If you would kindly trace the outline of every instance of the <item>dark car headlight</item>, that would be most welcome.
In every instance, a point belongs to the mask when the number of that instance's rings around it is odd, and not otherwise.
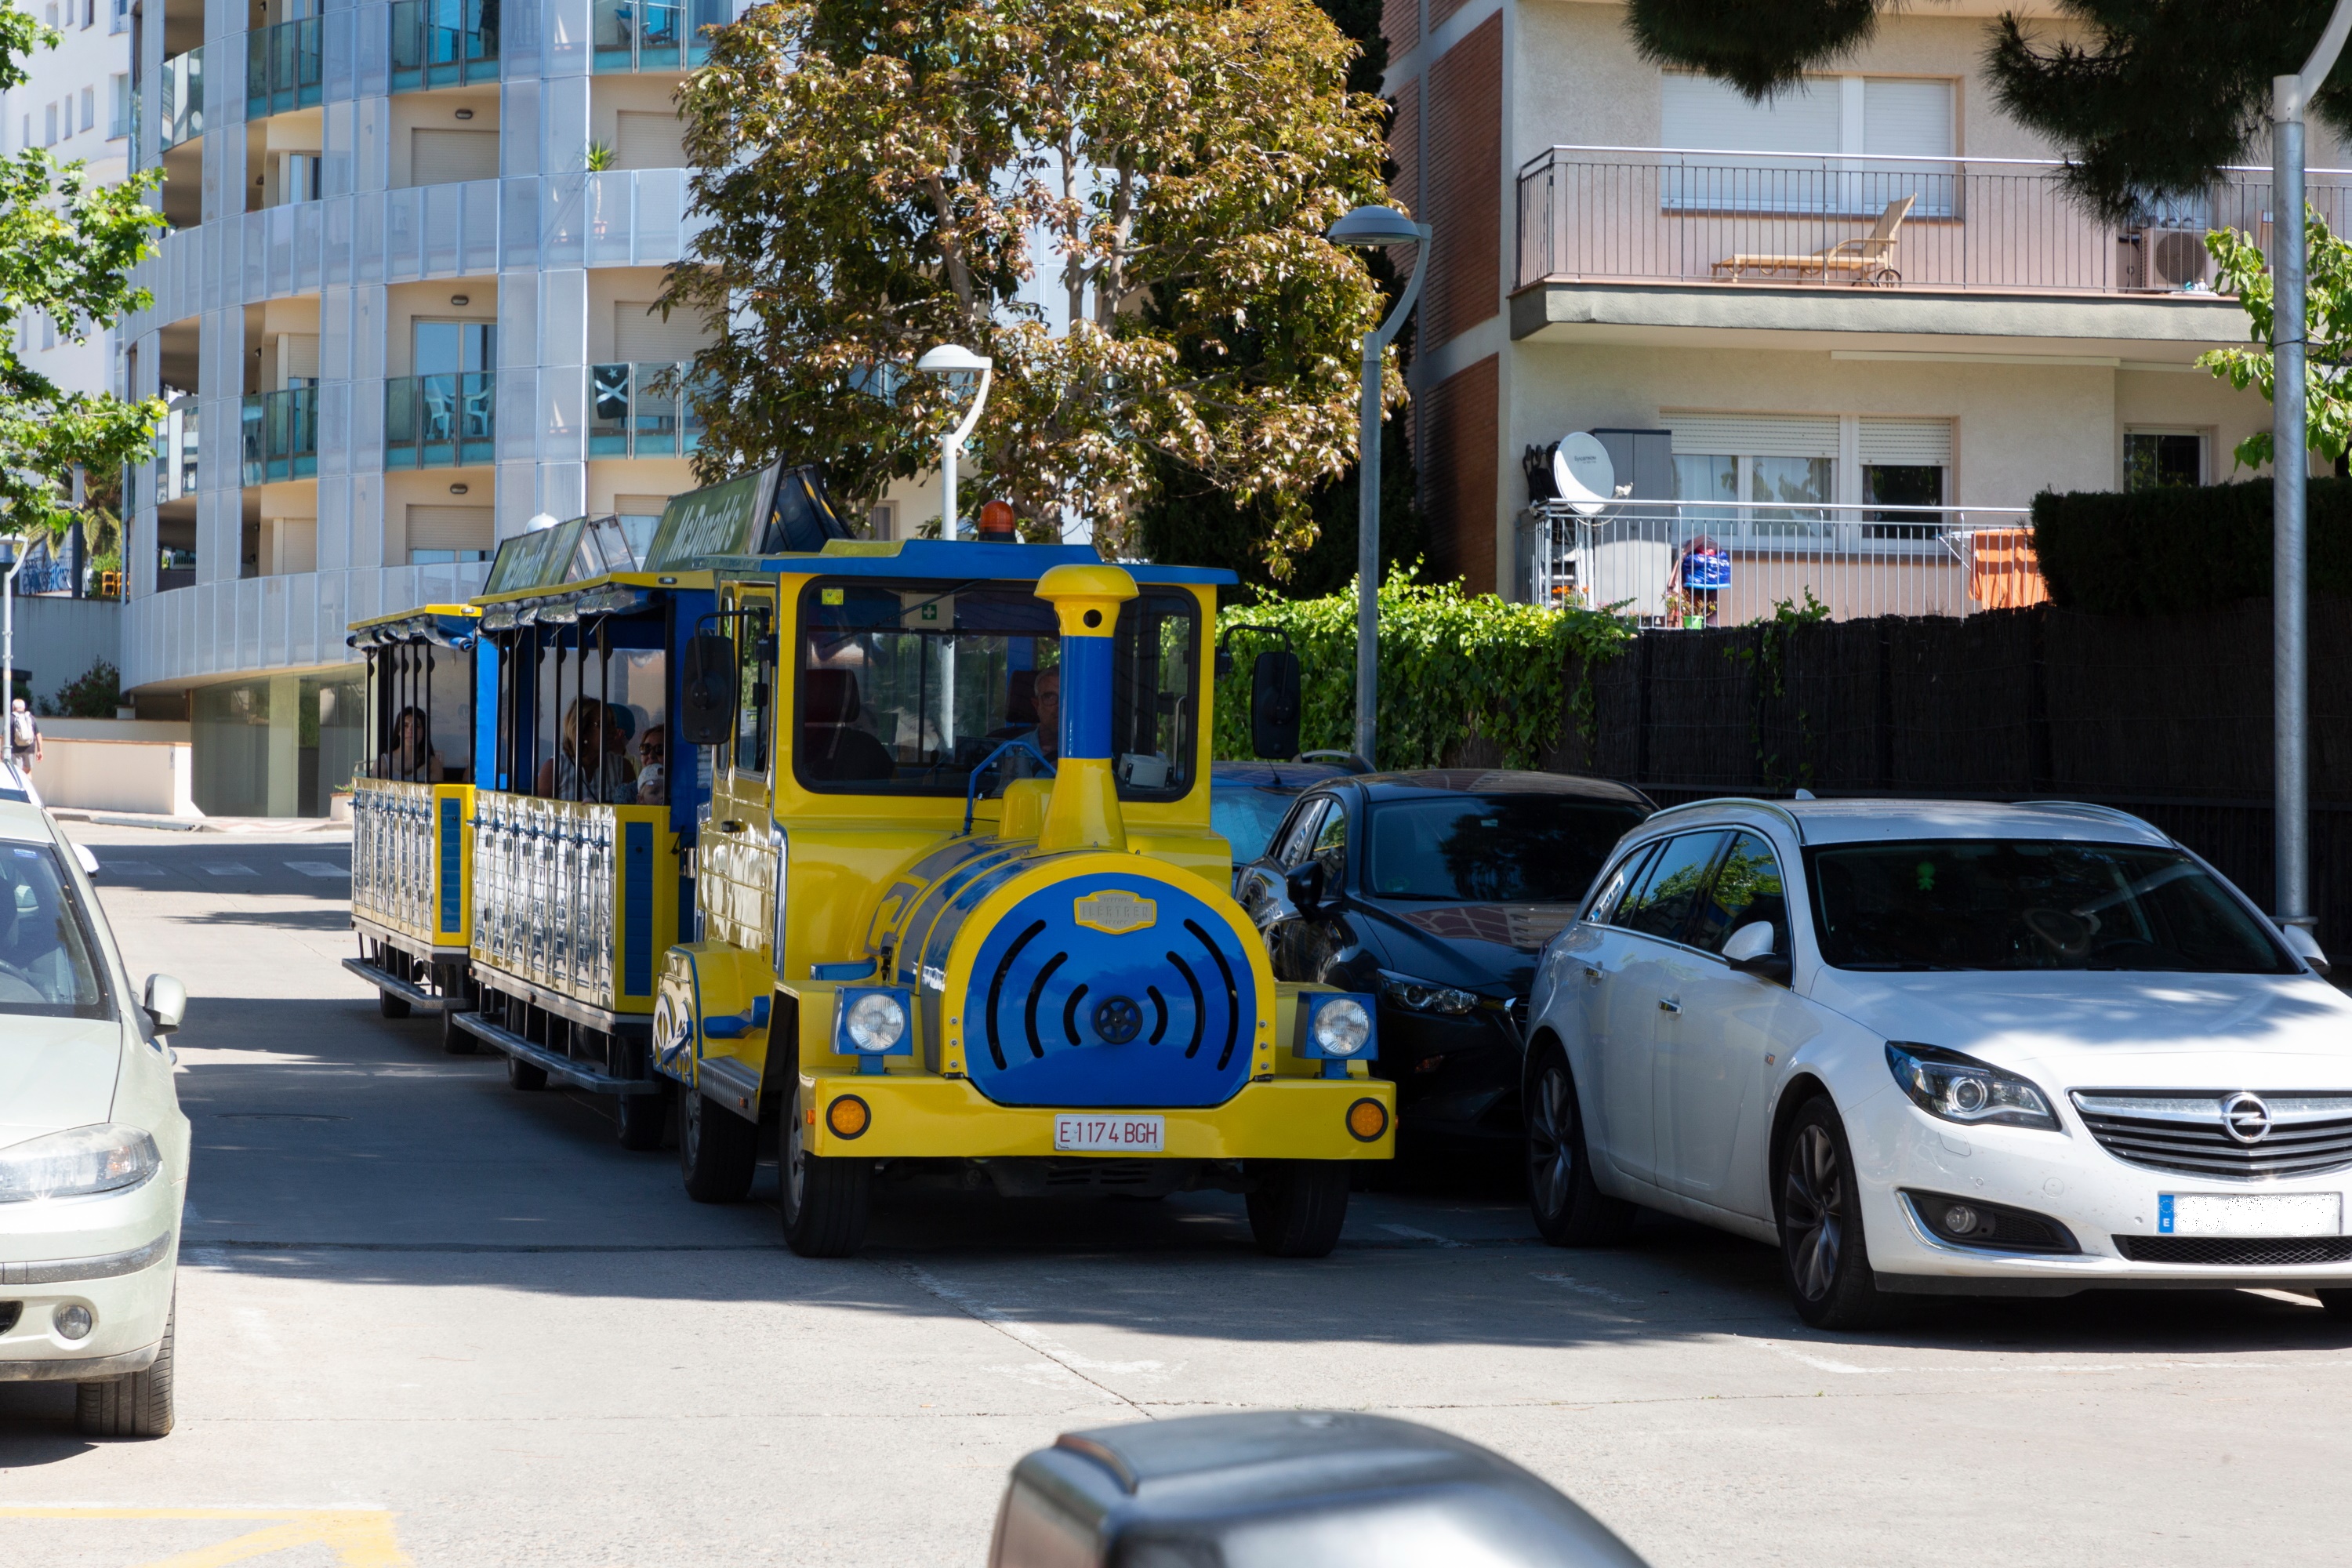
[[[1465,1016],[1476,1006],[1480,998],[1475,992],[1409,976],[1383,972],[1381,977],[1381,994],[1383,999],[1410,1011],[1450,1016]]]
[[[1913,1101],[1934,1117],[1966,1125],[1991,1123],[2063,1131],[2047,1098],[2030,1080],[1958,1052],[1916,1042],[1889,1042],[1885,1048],[1891,1071]]]

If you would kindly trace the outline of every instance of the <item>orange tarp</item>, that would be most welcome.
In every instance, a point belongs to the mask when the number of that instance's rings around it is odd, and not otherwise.
[[[2030,528],[1981,531],[1969,535],[1969,595],[1984,609],[2021,608],[2047,602],[2050,596],[2046,583],[2040,572]]]

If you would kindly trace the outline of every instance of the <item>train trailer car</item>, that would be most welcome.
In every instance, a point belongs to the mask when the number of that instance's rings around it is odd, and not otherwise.
[[[352,911],[361,952],[342,966],[377,988],[382,1014],[395,1019],[421,1010],[440,1015],[444,1048],[461,1055],[474,1050],[473,1037],[453,1027],[453,1017],[471,1005],[473,762],[480,748],[478,689],[496,681],[496,652],[478,641],[479,611],[470,605],[439,604],[355,623],[347,640],[368,662],[366,748],[352,781]]]
[[[648,1047],[663,953],[690,932],[694,896],[681,871],[707,790],[688,752],[683,773],[668,766],[680,644],[704,619],[712,601],[709,573],[616,570],[577,578],[562,570],[578,521],[546,530],[550,571],[509,573],[482,595],[484,642],[496,649],[499,679],[483,700],[495,716],[474,799],[472,1010],[455,1016],[454,1026],[505,1055],[513,1088],[538,1090],[551,1082],[616,1096],[620,1141],[629,1148],[658,1149],[669,1124],[671,1087],[649,1069]]]
[[[942,541],[834,542],[808,553],[704,558],[717,580],[713,612],[681,647],[678,734],[709,759],[712,800],[690,856],[698,934],[667,952],[653,1021],[655,1070],[681,1086],[678,1148],[688,1192],[703,1202],[743,1198],[767,1133],[777,1152],[785,1239],[803,1255],[845,1256],[860,1245],[876,1182],[940,1182],[1021,1195],[1079,1191],[1149,1197],[1202,1185],[1243,1192],[1257,1243],[1277,1256],[1322,1256],[1337,1243],[1353,1162],[1392,1155],[1392,1089],[1367,1069],[1376,1049],[1372,998],[1275,981],[1261,938],[1229,894],[1230,849],[1209,826],[1214,590],[1228,573],[1103,562],[1090,548]]]

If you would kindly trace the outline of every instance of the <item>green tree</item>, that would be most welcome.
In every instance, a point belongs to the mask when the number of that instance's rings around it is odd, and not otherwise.
[[[2103,215],[2125,218],[2153,195],[2185,195],[2207,186],[2217,166],[2246,161],[2265,132],[2271,79],[2300,69],[2333,11],[2333,0],[2057,0],[2064,34],[2037,37],[2033,24],[2007,13],[1990,24],[1984,66],[2002,109],[2067,149],[2072,187]],[[1871,37],[1892,0],[1629,0],[1627,24],[1638,48],[1659,63],[1706,71],[1758,100],[1797,85],[1802,75],[1848,57]],[[2352,132],[2352,79],[2339,70],[2315,100],[2313,112],[2340,132]]]
[[[17,323],[45,312],[63,335],[77,342],[150,302],[146,293],[128,287],[128,270],[150,247],[163,220],[143,200],[161,177],[151,171],[112,186],[92,184],[79,161],[61,162],[45,149],[27,148],[0,162],[0,509],[7,530],[61,535],[76,519],[66,488],[75,464],[92,475],[110,474],[144,451],[163,409],[159,402],[127,403],[104,394],[67,393],[23,362]],[[19,87],[29,79],[25,63],[37,47],[55,47],[60,36],[21,10],[0,6],[0,89]]]
[[[1167,458],[1263,510],[1266,558],[1287,559],[1312,538],[1308,490],[1353,458],[1358,344],[1382,300],[1362,260],[1323,237],[1349,207],[1381,196],[1381,105],[1345,85],[1355,47],[1307,0],[782,0],[714,32],[711,58],[682,91],[698,211],[709,220],[663,297],[724,332],[695,363],[709,433],[698,461],[706,477],[781,454],[824,461],[837,492],[858,502],[932,464],[958,399],[910,366],[930,346],[957,342],[993,358],[997,382],[971,445],[977,492],[1009,500],[1032,530],[1050,532],[1065,507],[1090,517],[1106,545],[1124,546]],[[1057,335],[1021,292],[1040,283],[1060,291],[1071,324]]]
[[[2352,449],[2352,397],[2347,397],[2346,367],[2352,360],[2352,244],[2335,235],[2317,212],[2306,206],[2305,387],[2307,447],[2339,464]],[[2248,318],[2250,345],[2209,351],[2196,363],[2239,389],[2256,387],[2267,402],[2274,396],[2274,367],[2270,346],[2275,310],[2273,281],[2266,259],[2252,237],[2232,228],[2210,233],[2206,244],[2218,264],[2221,289],[2236,294]],[[2265,428],[2242,440],[2233,450],[2239,467],[2254,468],[2270,461],[2274,454],[2273,432]]]

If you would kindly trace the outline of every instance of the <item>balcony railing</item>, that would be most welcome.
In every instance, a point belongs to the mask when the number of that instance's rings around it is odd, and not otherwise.
[[[159,82],[159,143],[164,151],[205,133],[203,76],[205,50],[202,46],[163,61]]]
[[[701,64],[709,56],[709,44],[702,28],[730,23],[732,12],[725,0],[594,0],[593,22],[593,71],[605,72],[684,68]]]
[[[314,17],[289,21],[252,31],[247,35],[247,117],[251,120],[322,102],[323,76],[321,18]]]
[[[588,452],[591,457],[688,456],[699,448],[704,422],[692,412],[691,362],[635,362],[592,365],[592,412]]]
[[[391,89],[396,92],[496,80],[499,75],[499,0],[397,0],[391,7]]]
[[[384,463],[387,469],[487,464],[492,460],[494,439],[495,376],[488,372],[399,377],[385,382]]]
[[[317,394],[315,387],[302,387],[247,395],[242,401],[241,417],[242,484],[248,486],[315,476],[318,468]]]
[[[2063,163],[2034,160],[1790,155],[1720,151],[1557,145],[1522,166],[1518,182],[1518,282],[1618,280],[1864,287],[2010,292],[2210,293],[2216,275],[2202,237],[2210,227],[2234,227],[2268,241],[2269,170],[2225,169],[2204,193],[2157,202],[2137,222],[2120,225],[2095,216],[2062,183]],[[2352,198],[2352,172],[2312,170],[2308,196],[2334,226]]]
[[[194,495],[197,488],[198,440],[198,402],[194,396],[174,399],[155,433],[154,501],[160,504]],[[135,509],[136,500],[127,503]]]

